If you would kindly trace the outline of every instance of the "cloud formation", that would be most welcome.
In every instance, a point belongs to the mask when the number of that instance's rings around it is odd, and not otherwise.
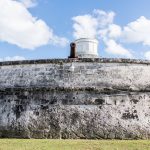
[[[22,2],[20,2],[16,0],[0,0],[0,8],[4,8],[0,10],[0,41],[8,42],[8,43],[17,45],[18,46],[22,48],[29,49],[33,50],[34,49],[41,46],[49,44],[64,46],[65,46],[68,42],[66,38],[55,35],[53,31],[43,20],[33,17],[31,13],[29,12],[27,8],[33,6],[34,2],[37,2],[33,0],[22,0]]]
[[[115,13],[113,12],[107,12],[100,10],[95,10],[90,14],[89,14],[73,17],[72,19],[74,22],[73,26],[74,32],[73,34],[74,38],[78,39],[79,38],[96,38],[102,40],[105,45],[106,46],[105,51],[110,54],[126,57],[132,57],[132,55],[130,51],[122,46],[122,45],[118,43],[118,37],[119,39],[122,35],[122,30],[120,26],[113,23],[114,21]]]
[[[81,37],[83,38],[86,37],[93,38],[95,37],[97,33],[96,32],[97,24],[97,20],[90,15],[85,15],[83,16],[77,16],[73,18],[74,23],[75,22],[73,26],[74,30],[75,30],[74,35],[75,38],[77,39]]]
[[[0,58],[0,61],[12,61],[25,60],[25,58],[21,56],[12,56],[14,57],[6,56],[8,57]]]
[[[105,43],[106,47],[106,52],[108,52],[108,53],[122,56],[126,56],[130,58],[132,57],[132,56],[128,49],[124,48],[121,44],[117,44],[115,40],[109,39],[111,40],[107,40]]]
[[[35,7],[37,4],[37,0],[17,0],[24,4],[26,8],[28,8]]]
[[[95,10],[91,13],[93,14],[89,14],[73,17],[72,19],[74,22],[73,26],[74,30],[74,36],[75,38],[79,38],[83,37],[82,38],[86,37],[93,38],[97,37],[99,33],[101,30],[102,29],[106,27],[107,25],[112,24],[115,14],[114,12],[109,12],[107,13],[101,10]]]
[[[132,43],[142,43],[144,45],[150,46],[150,20],[143,16],[141,16],[141,17],[134,21],[130,23],[126,26],[125,26],[123,30],[122,37],[125,42]]]
[[[140,17],[136,20],[127,24],[126,26],[122,27],[114,23],[115,12],[107,12],[100,10],[94,10],[91,14],[87,14],[74,17],[72,19],[74,23],[73,26],[74,31],[73,35],[75,39],[82,38],[95,38],[99,39],[103,42],[105,46],[105,50],[107,53],[119,56],[126,57],[130,58],[133,57],[132,50],[125,48],[125,46],[123,45],[130,44],[135,44],[140,43],[144,46],[150,46],[150,20],[143,16]],[[150,59],[150,52],[148,51],[146,52],[145,52],[144,56],[146,59]]]
[[[149,60],[150,60],[150,51],[148,51],[144,53],[144,57]]]

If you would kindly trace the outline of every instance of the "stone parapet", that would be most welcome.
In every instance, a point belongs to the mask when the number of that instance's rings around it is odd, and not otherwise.
[[[7,138],[71,138],[75,139],[79,138],[86,139],[150,139],[150,129],[149,125],[150,119],[150,61],[144,60],[96,58],[90,59],[84,58],[86,59],[59,59],[37,60],[33,60],[9,62],[1,62],[0,65],[0,137]]]

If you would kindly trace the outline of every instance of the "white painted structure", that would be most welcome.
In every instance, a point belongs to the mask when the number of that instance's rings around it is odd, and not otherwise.
[[[98,58],[98,40],[89,38],[82,38],[80,39],[79,39],[75,41],[76,47],[76,53],[79,58]]]

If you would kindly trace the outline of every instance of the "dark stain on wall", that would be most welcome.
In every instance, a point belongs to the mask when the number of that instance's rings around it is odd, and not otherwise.
[[[105,100],[103,99],[95,99],[95,104],[98,105],[103,105],[105,102]]]
[[[135,111],[133,113],[129,112],[129,110],[126,111],[126,112],[122,114],[122,119],[128,120],[129,119],[137,119],[138,120],[139,119],[137,114],[137,110],[133,110]]]
[[[129,100],[131,101],[131,103],[137,104],[139,101],[140,100],[134,99]]]

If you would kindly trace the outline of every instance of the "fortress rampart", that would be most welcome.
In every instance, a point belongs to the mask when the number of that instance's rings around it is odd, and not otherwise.
[[[65,138],[108,139],[146,139],[150,138],[150,61],[125,59],[86,58],[80,59],[60,59],[36,60],[9,62],[1,62],[0,65],[0,138]]]

